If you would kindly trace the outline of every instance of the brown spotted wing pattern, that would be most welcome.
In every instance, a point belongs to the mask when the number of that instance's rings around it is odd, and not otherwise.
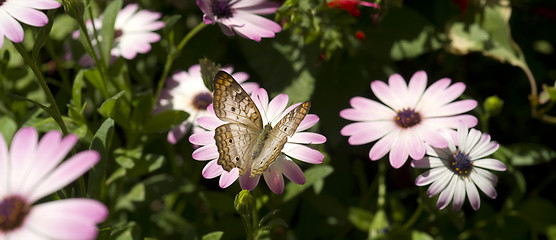
[[[260,174],[278,157],[286,142],[288,137],[292,136],[300,123],[308,112],[311,103],[307,102],[300,105],[290,112],[273,128],[269,126],[263,127],[262,117],[254,102],[238,83],[227,73],[219,71],[213,81],[214,93],[213,104],[216,115],[219,119],[228,123],[220,126],[216,128],[214,137],[219,154],[218,162],[226,171],[230,171],[234,168],[238,167],[240,175],[243,175],[250,170],[250,177]]]

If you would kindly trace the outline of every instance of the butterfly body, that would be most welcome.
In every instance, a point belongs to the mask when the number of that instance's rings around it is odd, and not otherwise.
[[[237,167],[240,175],[244,175],[247,171],[251,177],[262,174],[280,154],[289,137],[293,135],[299,124],[307,114],[310,106],[310,102],[304,102],[289,112],[273,127],[270,123],[263,126],[262,116],[252,99],[230,75],[224,72],[220,71],[213,80],[214,90],[213,104],[216,116],[227,123],[216,128],[214,137],[219,154],[217,163],[222,166],[224,170],[229,171]]]

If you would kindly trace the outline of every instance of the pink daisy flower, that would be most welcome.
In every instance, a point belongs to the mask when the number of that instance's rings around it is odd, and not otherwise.
[[[190,67],[188,71],[180,71],[174,74],[171,78],[167,79],[165,88],[161,92],[158,104],[154,111],[156,113],[166,110],[181,110],[191,114],[185,122],[169,131],[167,139],[170,143],[174,144],[182,138],[193,125],[193,132],[205,131],[197,126],[196,122],[197,118],[209,115],[207,108],[212,102],[213,94],[204,84],[201,73],[201,68],[198,64]],[[257,83],[245,82],[250,76],[244,72],[238,72],[231,74],[241,86],[245,89],[247,93],[251,93],[260,86]],[[221,70],[231,73],[233,72],[233,67],[225,67]]]
[[[411,165],[416,168],[431,168],[429,170],[417,177],[415,182],[417,186],[422,186],[431,184],[427,192],[430,197],[440,193],[437,203],[437,207],[441,209],[445,208],[453,198],[453,210],[459,210],[463,205],[466,195],[473,209],[476,210],[480,208],[480,198],[477,187],[488,196],[494,199],[497,195],[495,188],[498,179],[496,175],[486,170],[502,171],[506,171],[506,166],[498,160],[486,157],[493,153],[499,148],[499,144],[491,141],[490,135],[484,134],[477,130],[468,128],[462,123],[457,130],[457,137],[453,137],[448,134],[444,135],[448,143],[448,148],[441,148],[427,147],[427,156],[420,160],[413,160]]]
[[[67,199],[42,203],[33,205],[33,203],[71,183],[98,162],[100,155],[94,151],[83,151],[62,162],[64,158],[78,140],[74,134],[63,138],[59,131],[51,131],[47,133],[38,141],[38,135],[36,130],[30,127],[26,127],[19,130],[14,137],[9,150],[2,135],[0,137],[0,239],[95,239],[97,235],[97,224],[104,221],[108,213],[107,208],[101,203],[95,200],[87,199]]]
[[[40,27],[46,25],[49,21],[47,16],[42,12],[37,10],[54,9],[60,7],[60,3],[53,0],[0,0],[0,49],[3,47],[4,36],[10,40],[10,41],[19,43],[23,41],[24,35],[24,30],[18,21],[31,26]]]
[[[280,4],[264,0],[197,0],[197,4],[204,13],[203,20],[205,24],[213,24],[217,23],[226,36],[233,36],[235,31],[238,35],[258,42],[263,38],[272,38],[277,33],[282,30],[280,25],[273,21],[260,16],[257,14],[271,14],[276,12]]]
[[[111,52],[111,57],[117,57],[121,56],[126,59],[130,60],[135,58],[138,53],[148,53],[151,49],[151,44],[159,41],[161,36],[153,31],[155,31],[163,28],[165,24],[161,21],[156,21],[162,17],[160,13],[143,10],[138,11],[138,4],[129,4],[119,11],[114,24],[114,40]],[[86,55],[80,60],[80,65],[85,66],[90,66],[94,64],[90,56]],[[102,27],[102,22],[103,16],[101,16],[93,21],[95,26],[99,31]],[[93,23],[89,20],[86,25],[90,35],[92,36]],[[79,30],[73,33],[73,38],[78,38],[80,34]]]
[[[341,131],[341,135],[349,136],[348,142],[352,145],[360,145],[378,140],[368,153],[371,160],[377,160],[383,157],[389,152],[390,164],[395,168],[399,168],[404,165],[409,156],[414,159],[420,159],[424,157],[427,144],[437,147],[446,147],[447,143],[439,131],[445,129],[457,129],[460,120],[469,126],[477,125],[477,119],[470,115],[459,115],[475,108],[478,103],[474,100],[463,100],[452,102],[462,94],[466,86],[462,83],[451,84],[451,80],[447,78],[439,79],[426,90],[427,76],[423,70],[415,73],[408,83],[398,74],[394,74],[389,77],[388,84],[381,81],[372,81],[371,86],[372,91],[383,104],[363,97],[355,97],[350,100],[352,108],[341,110],[340,117],[357,122],[346,125]]]
[[[305,162],[313,164],[321,164],[324,157],[320,152],[303,144],[319,144],[323,143],[327,140],[323,135],[304,131],[316,124],[319,120],[318,116],[314,114],[307,114],[298,127],[295,134],[289,139],[282,150],[282,153],[262,174],[267,184],[272,191],[277,194],[281,194],[284,189],[284,182],[282,174],[292,181],[301,185],[305,183],[305,177],[302,171],[292,158]],[[214,138],[215,130],[217,127],[226,123],[217,118],[211,103],[207,109],[210,115],[198,118],[197,123],[207,131],[193,134],[189,139],[191,143],[202,146],[195,150],[192,155],[195,160],[204,161],[209,161],[202,171],[202,175],[208,179],[214,178],[220,176],[219,182],[220,188],[225,188],[229,186],[239,178],[240,185],[242,189],[253,190],[259,182],[260,174],[252,178],[247,174],[239,176],[239,168],[234,168],[229,172],[224,170],[221,166],[216,163],[219,155]],[[263,120],[263,126],[269,123],[273,126],[277,124],[281,118],[300,104],[295,104],[286,109],[289,98],[286,94],[279,94],[269,102],[268,93],[262,88],[257,90],[252,94],[252,98],[261,113]]]

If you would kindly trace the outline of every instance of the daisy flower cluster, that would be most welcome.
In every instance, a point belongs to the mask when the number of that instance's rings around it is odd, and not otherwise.
[[[409,157],[413,159],[411,165],[416,168],[432,168],[415,179],[418,186],[431,184],[428,193],[430,197],[440,193],[437,206],[441,209],[446,207],[453,198],[453,209],[461,209],[466,193],[474,210],[479,208],[480,200],[476,186],[491,198],[497,197],[493,186],[498,182],[496,176],[486,170],[505,171],[505,165],[499,160],[484,158],[498,149],[498,144],[490,141],[490,136],[474,129],[467,130],[477,124],[477,118],[465,113],[477,107],[477,101],[468,99],[455,101],[465,90],[464,83],[453,83],[447,78],[440,79],[427,88],[427,75],[423,70],[414,74],[408,83],[398,74],[391,75],[386,83],[378,80],[371,83],[372,92],[382,103],[362,97],[353,97],[350,102],[352,108],[341,110],[340,116],[348,120],[357,121],[342,128],[341,134],[349,137],[348,142],[352,145],[360,145],[376,141],[369,152],[369,158],[374,161],[383,158],[387,154],[392,167],[399,168],[405,164]]]

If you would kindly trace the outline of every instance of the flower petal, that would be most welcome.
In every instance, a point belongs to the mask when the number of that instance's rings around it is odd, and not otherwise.
[[[475,174],[471,173],[469,177],[470,177],[477,187],[488,196],[493,199],[496,198],[497,194],[492,182],[480,174]]]
[[[307,114],[303,120],[300,123],[296,131],[298,132],[306,130],[311,127],[315,125],[319,121],[319,117],[317,115],[313,114]]]
[[[199,161],[213,160],[219,157],[219,154],[216,145],[205,145],[195,150],[192,154],[192,158]]]
[[[5,140],[2,134],[0,134],[0,196],[5,196],[6,193],[8,188],[8,182],[9,184],[8,177],[8,171],[9,171],[8,167],[10,166],[8,154],[9,154],[7,145],[6,144]]]
[[[12,140],[10,148],[10,160],[9,165],[11,165],[8,184],[11,184],[9,188],[12,191],[24,191],[27,189],[20,189],[19,184],[27,180],[29,170],[35,162],[38,135],[36,130],[31,127],[25,127],[16,132],[16,133]],[[20,194],[25,194],[28,192],[16,192]]]
[[[248,175],[250,174],[244,174],[243,176],[239,176],[239,179],[241,188],[247,190],[252,191],[257,185],[259,181],[260,177],[260,175],[257,175],[252,178]],[[251,172],[249,171],[251,170],[247,171],[245,172]]]
[[[10,3],[16,4],[25,7],[43,10],[59,8],[62,5],[56,1],[52,0],[18,0],[16,1],[10,1]]]
[[[473,161],[473,165],[477,167],[480,167],[492,170],[499,171],[504,171],[506,170],[506,166],[500,161],[495,159],[489,158],[485,159],[484,159]]]
[[[291,181],[296,183],[297,184],[303,185],[306,181],[306,179],[304,175],[302,170],[300,169],[298,165],[288,158],[282,155],[278,157],[278,159],[272,164],[274,168],[281,172]]]
[[[193,144],[198,145],[206,145],[215,144],[214,136],[214,132],[210,131],[203,131],[205,132],[201,132],[193,134],[189,137],[189,141]]]
[[[456,180],[456,184],[454,192],[453,202],[453,206],[452,206],[455,211],[460,210],[463,205],[465,198],[466,192],[466,188],[464,180],[458,179]]]
[[[263,172],[263,176],[268,186],[271,190],[272,192],[276,194],[280,194],[283,192],[284,188],[284,179],[283,181],[282,172],[278,171],[271,165],[267,170]]]
[[[439,197],[437,203],[437,208],[442,209],[444,209],[449,203],[451,201],[455,191],[458,179],[458,176],[454,175],[453,174],[448,185],[442,192]]]
[[[219,186],[222,188],[226,188],[228,187],[234,182],[238,179],[239,175],[239,169],[235,168],[234,168],[229,172],[228,172],[224,170],[223,169],[222,174],[219,180]]]
[[[19,21],[31,26],[40,27],[46,25],[48,22],[48,17],[43,13],[39,11],[32,8],[19,6],[21,5],[13,4],[8,1],[3,4],[2,7],[6,12]]]
[[[480,197],[477,189],[475,185],[472,181],[466,180],[465,183],[466,190],[469,202],[474,210],[478,210],[480,207]]]
[[[391,149],[394,142],[397,138],[400,131],[396,129],[385,136],[383,137],[374,144],[369,153],[369,158],[372,160],[377,160],[385,156]]]
[[[325,156],[319,151],[311,148],[300,144],[292,143],[286,143],[282,151],[285,154],[291,157],[301,161],[313,164],[321,164]]]
[[[217,164],[217,160],[215,159],[206,164],[202,171],[202,176],[207,179],[211,179],[220,176],[224,172],[223,168],[219,165]]]
[[[345,136],[351,136],[348,140],[350,145],[359,145],[368,143],[376,140],[392,132],[396,128],[395,124],[391,121],[379,121],[375,122],[357,122],[349,124],[342,128],[340,133]]]
[[[33,202],[69,184],[93,167],[99,160],[100,156],[98,152],[94,151],[82,151],[67,160],[63,163],[50,174],[44,178],[44,180],[38,183],[35,187],[33,192],[29,196],[30,201]]]
[[[307,132],[296,132],[292,137],[288,139],[288,142],[292,143],[313,144],[321,144],[327,141],[326,137],[322,135],[317,133]]]

